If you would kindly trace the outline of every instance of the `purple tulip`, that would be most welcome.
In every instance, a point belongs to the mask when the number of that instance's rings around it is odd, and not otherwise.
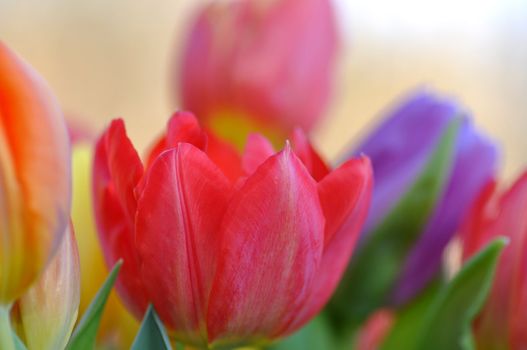
[[[404,302],[419,292],[437,272],[440,266],[444,249],[459,227],[460,222],[481,189],[494,175],[497,167],[498,153],[496,145],[475,129],[463,107],[454,100],[439,97],[428,91],[419,90],[411,95],[384,120],[381,124],[353,153],[358,154],[363,153],[370,157],[374,171],[374,192],[371,209],[364,232],[368,232],[379,224],[411,186],[419,175],[449,123],[456,118],[460,119],[461,123],[456,142],[455,153],[445,188],[438,200],[429,220],[402,267],[398,282],[392,293],[392,300],[396,303]]]

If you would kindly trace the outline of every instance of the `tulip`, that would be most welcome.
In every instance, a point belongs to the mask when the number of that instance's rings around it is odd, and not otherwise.
[[[244,154],[240,157],[232,147],[200,129],[195,118],[189,113],[177,113],[168,123],[167,133],[155,145],[143,164],[128,138],[122,120],[113,121],[97,142],[94,164],[94,201],[99,234],[107,264],[123,258],[124,262],[116,287],[126,305],[139,318],[144,312],[148,302],[152,302],[161,319],[175,338],[198,347],[244,345],[264,343],[288,334],[299,328],[320,311],[336,286],[349,260],[359,231],[366,216],[371,192],[371,170],[368,158],[362,157],[349,161],[331,172],[310,145],[302,132],[298,130],[282,151],[275,153],[268,140],[258,135],[251,135]]]
[[[380,309],[370,316],[358,333],[354,348],[358,350],[375,350],[380,349],[386,336],[388,335],[395,321],[395,315],[391,310],[385,309]]]
[[[418,240],[414,245],[400,273],[399,280],[392,293],[392,298],[395,303],[402,303],[416,295],[439,270],[444,249],[458,228],[461,220],[486,182],[492,177],[495,172],[498,157],[495,145],[474,128],[461,105],[452,100],[439,97],[428,91],[418,91],[387,115],[384,121],[351,154],[364,154],[370,157],[374,171],[374,190],[371,209],[364,230],[366,234],[380,224],[417,178],[437,144],[440,137],[451,122],[457,119],[461,124],[458,134],[452,164],[444,191],[436,203],[435,208]]]
[[[0,308],[6,308],[26,290],[37,278],[58,248],[68,224],[70,204],[70,183],[69,142],[64,120],[57,102],[42,78],[13,52],[0,42],[0,243]]]
[[[91,179],[93,153],[92,149],[94,141],[88,142],[78,142],[73,146],[72,173],[73,186],[72,209],[72,220],[75,227],[79,250],[81,274],[81,287],[79,313],[84,314],[108,274],[108,270],[105,263],[100,245],[98,240],[92,204]],[[116,349],[129,349],[138,330],[138,323],[122,304],[113,290],[104,309],[98,334],[98,345]],[[79,128],[77,134],[86,134],[85,129]]]
[[[242,1],[213,2],[200,10],[190,27],[186,42],[183,48],[182,58],[177,60],[175,84],[181,95],[181,105],[186,109],[193,111],[206,125],[211,127],[217,132],[243,147],[248,132],[257,130],[279,141],[298,125],[307,131],[322,117],[329,101],[338,45],[336,22],[329,0],[240,0]]]
[[[474,325],[475,341],[477,350],[486,350],[505,349],[518,350],[527,348],[527,207],[527,171],[506,191],[500,193],[496,189],[495,182],[491,182],[482,192],[469,215],[461,235],[463,242],[463,259],[466,260],[494,238],[500,236],[507,236],[510,242],[505,248],[499,260],[493,285],[485,305]]]
[[[80,273],[78,249],[73,230],[70,226],[59,248],[53,259],[39,278],[25,293],[17,302],[18,318],[22,332],[22,336],[29,350],[47,350],[64,349],[70,337],[77,318],[80,298]]]

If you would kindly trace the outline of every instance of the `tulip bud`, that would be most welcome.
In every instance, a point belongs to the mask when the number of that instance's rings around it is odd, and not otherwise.
[[[328,314],[335,330],[341,334],[355,330],[376,310],[387,306],[391,308],[399,307],[417,294],[440,270],[444,248],[457,229],[462,216],[469,207],[480,189],[493,174],[497,156],[494,145],[477,133],[458,104],[453,101],[441,99],[425,91],[420,91],[396,108],[351,154],[363,154],[371,158],[374,170],[374,191],[370,211],[357,253],[352,258],[342,282],[328,307]]]
[[[200,347],[231,347],[265,343],[295,331],[320,311],[337,285],[352,253],[358,233],[366,217],[371,191],[371,171],[368,159],[364,157],[352,160],[331,171],[315,152],[301,132],[297,133],[281,152],[276,153],[268,140],[255,134],[249,139],[246,152],[241,157],[227,144],[204,132],[190,113],[177,113],[168,123],[167,132],[151,151],[145,168],[127,136],[122,121],[114,121],[99,139],[96,149],[93,177],[95,210],[99,234],[107,262],[122,258],[124,262],[117,284],[117,289],[127,306],[140,318],[144,312],[148,301],[152,302],[161,319],[176,339]]]
[[[0,41],[0,305],[8,305],[18,298],[33,283],[57,249],[67,228],[70,205],[70,158],[68,137],[63,117],[57,102],[40,76]]]
[[[47,350],[64,349],[69,339],[77,318],[80,296],[80,273],[78,249],[72,227],[69,227],[55,256],[39,278],[25,293],[17,302],[19,322],[23,331],[23,337],[29,350]]]
[[[371,210],[366,224],[365,235],[380,224],[416,180],[436,146],[440,137],[451,122],[456,119],[461,124],[445,186],[436,203],[433,211],[419,238],[415,243],[399,275],[399,281],[392,293],[392,300],[398,303],[404,302],[418,293],[436,273],[440,267],[444,249],[458,228],[461,220],[486,182],[495,174],[498,156],[495,144],[475,129],[466,115],[464,108],[454,101],[436,96],[428,91],[419,91],[395,108],[352,154],[364,154],[370,157],[374,170],[375,183]]]
[[[338,44],[336,23],[329,0],[242,0],[241,1],[213,2],[200,10],[189,31],[180,65],[176,67],[177,76],[175,85],[180,91],[182,107],[193,112],[207,125],[220,134],[242,147],[249,132],[258,131],[281,142],[296,125],[308,131],[324,114],[331,92],[333,74]]]
[[[474,336],[477,348],[482,350],[503,349],[521,350],[527,347],[527,280],[527,172],[524,172],[516,182],[507,190],[500,194],[496,189],[495,183],[491,182],[481,194],[467,219],[462,232],[463,246],[463,260],[468,259],[490,241],[499,236],[506,236],[510,240],[499,260],[493,285],[487,301],[474,325]]]

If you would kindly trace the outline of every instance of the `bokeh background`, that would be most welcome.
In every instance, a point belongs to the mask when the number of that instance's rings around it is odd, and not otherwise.
[[[430,1],[408,0],[334,0],[342,32],[342,47],[334,98],[327,117],[319,126],[313,136],[315,143],[327,158],[334,160],[346,145],[357,142],[366,127],[399,98],[417,86],[430,86],[458,98],[471,109],[479,126],[501,142],[503,150],[503,176],[510,179],[527,165],[527,0],[436,0]],[[41,72],[55,91],[67,113],[98,130],[118,115],[125,119],[132,139],[140,147],[145,147],[160,132],[171,112],[177,108],[176,93],[170,89],[169,77],[188,25],[196,8],[204,0],[160,0],[156,1],[104,0],[83,1],[61,0],[0,0],[0,38],[16,50]]]

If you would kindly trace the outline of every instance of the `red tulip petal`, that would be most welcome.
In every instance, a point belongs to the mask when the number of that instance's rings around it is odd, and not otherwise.
[[[250,175],[254,173],[259,166],[263,163],[271,156],[275,153],[274,149],[271,143],[263,136],[259,134],[254,133],[249,135],[247,141],[242,159],[242,168],[246,175]]]
[[[326,219],[325,236],[325,246],[322,261],[316,276],[316,280],[304,308],[298,314],[294,322],[293,321],[283,333],[290,333],[298,328],[319,312],[329,299],[341,278],[347,266],[359,234],[366,218],[370,203],[373,185],[373,177],[371,165],[369,159],[364,156],[347,162],[324,178],[318,185],[318,190],[323,211]]]
[[[211,160],[215,163],[232,182],[234,182],[242,175],[241,158],[236,149],[230,144],[220,139],[210,131],[207,135],[208,137],[207,154]]]
[[[159,155],[165,150],[167,149],[166,140],[166,136],[167,135],[163,134],[155,140],[152,144],[147,150],[145,160],[146,158],[145,165],[145,169],[148,169]]]
[[[131,143],[125,133],[124,125],[120,119],[112,123],[96,144],[93,173],[94,207],[99,236],[107,264],[112,267],[121,257],[124,262],[117,281],[117,289],[125,303],[137,318],[141,318],[147,306],[147,299],[140,276],[139,263],[134,242],[134,222],[136,203],[134,195],[134,187],[142,175],[142,165]]]
[[[169,120],[167,124],[167,132],[156,141],[147,155],[147,168],[151,165],[156,158],[164,151],[171,148],[175,148],[180,143],[189,143],[203,150],[206,148],[207,142],[207,135],[201,128],[196,118],[191,112],[180,111],[175,113]]]
[[[70,154],[69,139],[62,113],[58,104],[47,85],[35,71],[2,43],[0,41],[0,243],[0,304],[9,303],[31,284],[58,247],[68,224],[70,205]]]
[[[464,234],[464,258],[468,258],[470,253],[475,253],[493,238],[500,236],[507,236],[511,241],[504,250],[499,260],[493,285],[486,304],[477,320],[475,330],[477,335],[476,340],[482,344],[490,344],[503,346],[507,345],[511,348],[521,348],[518,344],[525,344],[527,331],[527,315],[524,310],[527,305],[527,215],[527,171],[516,182],[503,196],[490,196],[492,187],[488,187],[482,194],[475,206]]]
[[[143,167],[140,159],[130,140],[128,138],[126,134],[124,123],[121,119],[113,120],[106,132],[98,143],[105,143],[105,150],[107,157],[107,165],[109,170],[109,174],[114,187],[115,193],[129,219],[133,223],[136,210],[137,202],[134,190],[143,175]]]
[[[488,237],[489,231],[487,229],[495,218],[495,216],[491,214],[497,209],[488,203],[490,203],[496,193],[497,187],[497,180],[490,180],[485,186],[481,192],[475,200],[473,205],[466,217],[461,230],[461,236],[463,247],[463,260],[466,260],[476,253],[487,243],[494,237]]]
[[[364,156],[348,161],[333,171],[318,184],[319,195],[326,220],[325,235],[325,240],[326,244],[330,241],[335,234],[349,223],[350,217],[355,213],[359,206],[366,210],[369,209],[369,202],[371,195],[373,183],[373,173],[370,160],[367,157]]]
[[[323,246],[323,233],[324,221],[317,193],[316,183],[287,145],[285,150],[270,158],[256,170],[234,197],[230,203],[221,226],[223,240],[218,267],[211,293],[207,321],[210,341],[227,342],[252,337],[275,337],[278,331],[294,317],[308,295],[320,262]]]
[[[292,143],[294,151],[302,161],[315,180],[318,181],[322,180],[329,172],[329,168],[328,167],[309,142],[309,140],[301,129],[296,128],[292,135]]]
[[[201,128],[197,120],[193,114],[189,112],[176,112],[168,122],[166,142],[168,147],[175,147],[182,142],[191,144],[200,149],[204,150],[207,143],[207,137],[205,132]]]
[[[185,340],[194,343],[206,340],[205,315],[210,288],[216,263],[219,235],[218,227],[223,216],[231,192],[231,184],[216,165],[201,151],[190,144],[182,143],[177,148],[164,152],[153,164],[146,179],[143,195],[139,200],[136,224],[136,241],[142,261],[142,275],[152,301],[161,318],[169,328],[175,330],[176,334],[185,334]]]

